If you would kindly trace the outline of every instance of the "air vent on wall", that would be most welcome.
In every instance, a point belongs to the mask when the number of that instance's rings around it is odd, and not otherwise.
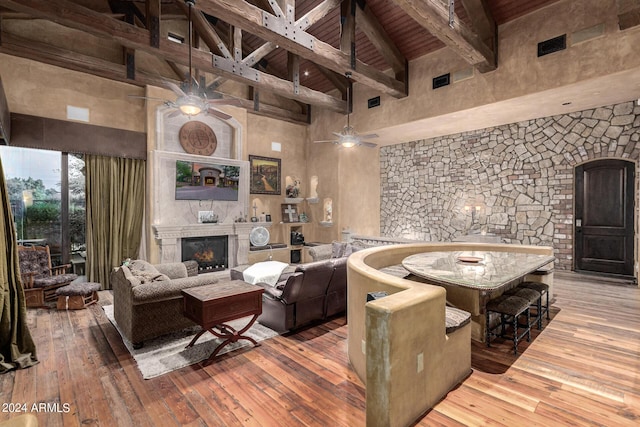
[[[604,22],[600,24],[577,31],[571,34],[571,45],[575,45],[595,38],[600,37],[604,34],[605,28]]]
[[[372,108],[379,106],[380,106],[380,96],[375,97],[370,99],[368,99],[368,107],[369,109]]]
[[[566,34],[538,43],[538,51],[537,56],[539,57],[553,53],[559,51],[566,49]]]
[[[443,75],[433,78],[432,88],[435,89],[445,86],[449,85],[450,83],[450,73],[446,73],[448,74]]]
[[[454,72],[452,76],[452,82],[455,83],[472,78],[474,74],[474,68],[472,67],[467,67],[467,68]]]

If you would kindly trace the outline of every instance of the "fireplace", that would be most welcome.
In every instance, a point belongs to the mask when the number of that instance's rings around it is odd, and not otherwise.
[[[199,266],[198,271],[201,273],[211,272],[224,270],[229,267],[228,250],[228,236],[208,236],[204,237],[181,238],[182,252],[182,261],[191,260],[196,260]]]

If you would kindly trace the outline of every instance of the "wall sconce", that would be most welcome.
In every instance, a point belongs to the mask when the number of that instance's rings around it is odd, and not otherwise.
[[[473,225],[476,221],[476,217],[477,213],[479,213],[481,209],[481,206],[479,205],[474,206],[466,205],[464,207],[465,212],[471,212],[472,222]]]

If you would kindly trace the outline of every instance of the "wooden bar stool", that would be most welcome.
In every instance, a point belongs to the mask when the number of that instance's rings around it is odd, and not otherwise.
[[[487,347],[490,347],[491,337],[499,337],[512,339],[514,343],[514,354],[517,354],[517,344],[526,334],[528,342],[530,339],[530,300],[514,295],[506,295],[504,294],[489,301],[486,306],[486,341]],[[490,317],[491,313],[496,313],[500,315],[500,323],[491,328],[490,323]],[[510,322],[513,329],[513,333],[511,337],[505,336],[506,328]],[[518,318],[524,315],[526,318],[526,323],[519,323]],[[493,332],[500,327],[500,333]],[[522,329],[521,333],[518,329]]]
[[[545,283],[539,282],[526,281],[518,285],[519,288],[531,289],[539,292],[541,296],[536,304],[536,317],[538,330],[541,330],[542,326],[542,317],[546,312],[546,318],[548,322],[550,320],[549,309],[549,296],[550,290],[549,285]],[[546,304],[542,305],[542,298],[546,296]]]
[[[537,291],[532,289],[526,288],[516,287],[504,293],[507,295],[512,295],[520,297],[529,301],[530,306],[537,308],[541,300],[541,294]],[[538,320],[535,316],[530,322],[530,326],[536,325]]]

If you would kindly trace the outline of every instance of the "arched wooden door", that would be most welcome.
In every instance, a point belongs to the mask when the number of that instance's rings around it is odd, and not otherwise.
[[[634,275],[634,187],[635,163],[624,160],[607,159],[594,161],[575,167],[575,270],[587,271],[630,276]]]

